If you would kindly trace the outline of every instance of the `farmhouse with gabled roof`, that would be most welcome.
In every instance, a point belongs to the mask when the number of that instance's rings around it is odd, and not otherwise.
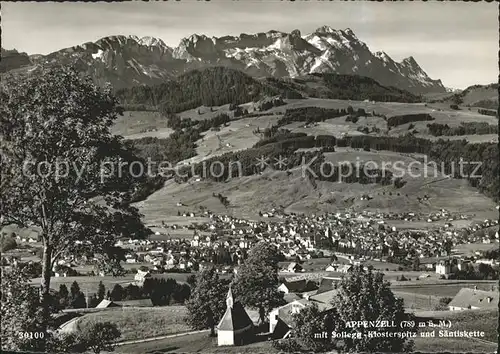
[[[484,291],[475,289],[467,288],[462,288],[452,300],[448,305],[450,311],[463,310],[471,309],[469,310],[480,309],[494,309],[498,307],[498,303],[499,299],[498,292],[494,291]]]

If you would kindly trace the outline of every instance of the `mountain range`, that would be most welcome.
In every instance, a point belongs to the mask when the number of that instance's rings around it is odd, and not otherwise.
[[[385,52],[372,53],[366,44],[358,39],[351,29],[335,30],[328,26],[322,26],[310,34],[302,35],[298,29],[288,33],[271,30],[265,33],[243,34],[236,36],[210,37],[194,34],[181,40],[178,46],[174,48],[168,46],[160,39],[152,37],[122,36],[111,36],[54,52],[47,55],[36,55],[28,56],[23,53],[2,50],[2,61],[0,72],[36,65],[71,64],[90,75],[100,84],[109,82],[117,89],[141,85],[156,85],[191,70],[214,66],[226,66],[259,77],[300,77],[314,73],[330,73],[365,76],[373,79],[386,86],[392,86],[418,94],[433,92],[447,92],[440,80],[432,80],[411,56],[397,63]]]

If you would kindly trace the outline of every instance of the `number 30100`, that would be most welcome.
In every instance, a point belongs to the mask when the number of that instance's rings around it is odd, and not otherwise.
[[[40,339],[44,338],[44,333],[42,332],[19,332],[18,334],[20,339]]]

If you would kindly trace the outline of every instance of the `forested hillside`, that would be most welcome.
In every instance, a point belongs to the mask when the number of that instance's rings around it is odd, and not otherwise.
[[[257,79],[239,71],[222,67],[213,67],[192,71],[162,85],[137,87],[118,91],[118,96],[123,105],[154,107],[168,120],[168,126],[176,132],[166,139],[146,138],[133,141],[141,157],[169,161],[175,163],[196,155],[196,142],[204,131],[229,123],[230,116],[223,114],[207,120],[180,119],[177,113],[203,106],[209,107],[227,104],[237,105],[249,102],[265,101],[278,96],[285,98],[319,97],[337,99],[403,102],[418,102],[420,97],[396,88],[382,86],[372,79],[358,76],[330,74],[315,74],[293,79],[263,78]],[[271,156],[286,155],[293,167],[298,160],[295,151],[301,148],[320,148],[319,155],[327,151],[335,151],[335,146],[379,150],[387,150],[404,153],[424,153],[437,162],[450,166],[460,160],[484,162],[479,172],[482,178],[468,178],[470,183],[491,198],[498,200],[498,147],[494,144],[469,144],[464,141],[434,141],[416,138],[410,135],[398,137],[374,136],[352,136],[341,139],[329,135],[307,136],[280,129],[284,125],[298,121],[309,123],[318,122],[337,117],[347,116],[350,122],[360,117],[368,117],[374,115],[359,108],[355,111],[350,105],[347,109],[333,108],[305,107],[288,109],[275,125],[263,132],[263,141],[245,150],[216,157],[220,161],[239,159],[251,161],[257,156]],[[474,132],[487,133],[494,130],[493,126],[482,124],[467,124],[454,129],[444,125],[431,123],[427,126],[434,136]],[[433,121],[433,117],[428,114],[404,114],[385,118],[389,127],[420,120]],[[136,200],[143,199],[161,186],[165,178],[158,177],[149,180],[136,194]],[[250,163],[244,174],[253,174],[260,172]],[[471,174],[474,164],[464,168]],[[389,183],[378,179],[375,183]]]
[[[209,165],[214,161],[222,162],[226,166],[231,166],[231,161],[239,161],[244,166],[243,175],[251,175],[261,172],[253,162],[260,156],[265,156],[271,159],[281,156],[286,157],[288,161],[286,168],[290,168],[298,166],[302,160],[303,153],[297,153],[298,149],[320,148],[320,151],[308,153],[322,158],[324,152],[335,151],[335,147],[348,147],[367,150],[384,150],[405,153],[415,153],[426,154],[430,160],[443,165],[443,173],[451,174],[455,178],[464,178],[481,192],[496,201],[500,199],[499,193],[500,187],[498,177],[500,173],[498,145],[493,143],[469,144],[465,140],[459,141],[442,140],[434,141],[415,137],[410,134],[397,137],[375,136],[353,136],[337,139],[333,136],[326,135],[308,136],[281,129],[267,129],[263,133],[263,139],[251,148],[236,152],[230,152],[223,155],[210,158],[205,162]],[[208,127],[195,125],[194,128],[179,130],[167,139],[158,139],[146,138],[133,142],[142,158],[151,157],[176,162],[194,155],[195,151],[195,142],[201,132]],[[147,182],[136,196],[136,200],[140,200],[160,188],[165,178],[154,178]],[[192,167],[186,166],[182,174],[191,177],[202,168],[202,164],[196,164]],[[368,180],[363,178],[354,180],[346,180],[347,183],[359,182],[364,183],[390,183],[387,179]],[[215,180],[220,181],[226,180],[229,173],[234,173],[231,168]],[[460,176],[459,161],[465,161],[463,168],[464,175]]]
[[[473,85],[460,92],[440,99],[432,100],[429,102],[452,103],[466,106],[484,108],[486,109],[497,110],[499,106],[498,103],[498,91],[499,87],[497,83],[486,85]]]
[[[222,67],[214,67],[200,70],[194,70],[178,77],[176,81],[171,81],[155,86],[144,86],[121,90],[116,93],[122,104],[143,104],[156,107],[163,113],[176,113],[201,106],[217,106],[231,103],[240,104],[257,100],[267,95],[271,96],[286,93],[285,91],[261,82],[239,71]],[[295,98],[301,98],[299,94],[295,92]]]
[[[383,86],[373,79],[366,77],[354,75],[344,75],[329,73],[312,74],[304,82],[314,82],[319,80],[320,84],[320,88],[308,88],[307,92],[310,97],[351,100],[366,100],[382,102],[405,102],[410,103],[417,102],[421,102],[422,98],[404,90],[389,86]]]
[[[202,106],[218,106],[231,103],[238,104],[259,100],[267,96],[281,95],[283,98],[298,99],[305,97],[328,98],[332,99],[369,100],[388,102],[420,102],[420,97],[403,90],[392,87],[384,87],[371,78],[349,75],[325,74],[315,74],[299,79],[280,79],[272,78],[256,79],[242,72],[224,67],[211,67],[206,69],[194,70],[182,75],[176,79],[156,86],[141,86],[119,90],[117,96],[123,105],[155,107],[164,114],[171,113],[176,113]]]

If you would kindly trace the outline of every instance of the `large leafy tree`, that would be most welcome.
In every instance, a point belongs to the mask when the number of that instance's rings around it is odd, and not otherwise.
[[[1,347],[2,351],[9,350],[17,350],[38,349],[37,343],[39,340],[19,335],[26,332],[38,332],[40,324],[39,299],[36,289],[29,285],[29,278],[24,270],[15,267],[11,270],[2,267],[1,286],[0,290],[1,294]]]
[[[103,351],[110,352],[114,351],[116,340],[121,336],[121,332],[114,323],[108,322],[94,322],[83,328],[81,332],[77,336],[76,340],[78,345],[75,351],[80,352],[87,350],[91,350],[93,353],[98,354]]]
[[[141,182],[133,178],[131,171],[137,176],[138,165],[130,169],[130,162],[134,161],[134,153],[124,144],[123,139],[110,133],[110,127],[121,111],[109,88],[101,89],[92,83],[89,78],[83,78],[74,70],[67,67],[32,72],[23,78],[5,77],[0,88],[0,137],[2,154],[0,196],[2,225],[11,224],[38,229],[43,244],[41,298],[45,314],[44,318],[48,318],[48,300],[52,267],[59,258],[67,253],[77,253],[89,256],[99,255],[109,263],[119,263],[123,254],[114,246],[117,237],[124,236],[139,238],[145,237],[148,231],[140,221],[140,214],[129,202],[136,184]]]
[[[259,310],[260,323],[264,323],[266,318],[270,312],[275,308],[285,304],[283,293],[278,290],[279,283],[278,270],[279,255],[275,246],[265,242],[259,242],[250,250],[247,258],[239,268],[232,285],[236,296],[239,301],[246,306],[250,306]]]
[[[293,323],[292,336],[294,341],[302,348],[316,352],[324,351],[332,348],[330,338],[328,335],[323,335],[330,329],[331,334],[331,318],[320,311],[316,303],[312,303],[293,315]],[[319,333],[323,338],[316,338]]]
[[[397,327],[359,328],[351,328],[351,330],[364,333],[360,339],[345,339],[344,344],[347,351],[360,352],[406,352],[412,349],[413,342],[404,338],[399,338],[396,332],[405,331],[415,331],[416,328],[403,328],[399,325],[404,321],[414,321],[414,316],[405,312],[402,299],[396,298],[390,288],[390,284],[383,279],[383,274],[379,272],[373,273],[370,269],[366,271],[361,267],[355,267],[352,273],[338,284],[338,292],[332,300],[332,304],[335,308],[343,325],[349,321],[394,321]],[[364,332],[370,331],[393,332],[393,336],[367,337]]]
[[[345,330],[345,324],[334,307],[326,310],[321,310],[314,301],[298,312],[292,315],[293,323],[292,325],[291,336],[287,341],[278,341],[278,347],[282,347],[286,351],[294,351],[301,350],[318,352],[322,352],[336,350],[343,351],[345,347],[344,343],[332,337],[332,332],[341,333]]]
[[[226,309],[226,298],[229,288],[229,280],[224,279],[220,279],[214,267],[205,269],[197,276],[195,285],[192,291],[190,299],[185,303],[188,310],[188,315],[186,319],[187,323],[195,329],[199,329],[210,328],[213,336],[215,327],[222,317]]]
[[[75,335],[62,333],[48,332],[41,334],[40,330],[43,319],[37,289],[29,284],[30,277],[26,270],[16,266],[10,269],[2,268],[1,287],[0,286],[1,300],[0,314],[1,316],[1,332],[0,339],[2,352],[13,351],[26,351],[35,352],[44,350],[51,353],[62,353],[83,352],[88,349],[87,344],[79,340]],[[44,341],[40,340],[40,335],[44,336]]]

